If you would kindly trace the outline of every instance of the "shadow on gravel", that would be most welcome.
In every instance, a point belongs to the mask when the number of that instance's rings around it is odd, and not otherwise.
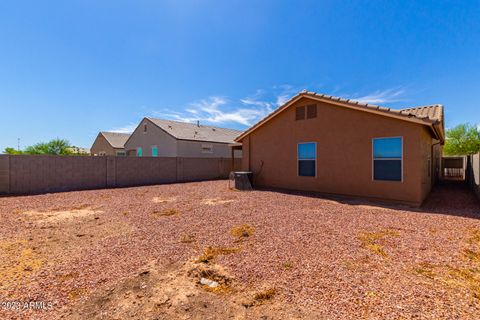
[[[293,195],[332,200],[342,204],[357,206],[363,206],[416,212],[441,214],[480,219],[480,201],[464,181],[441,181],[435,185],[432,191],[424,202],[421,207],[417,207],[389,202],[349,197],[347,196],[325,194],[321,193],[300,191],[272,188],[259,188],[258,190],[277,192]]]

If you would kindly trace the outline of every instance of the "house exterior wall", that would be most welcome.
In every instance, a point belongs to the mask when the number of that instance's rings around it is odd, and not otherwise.
[[[116,151],[118,150],[119,151],[124,149],[116,149],[111,146],[102,134],[98,134],[98,135],[93,144],[90,151],[91,155],[98,155],[102,152],[103,152],[107,153],[105,155],[113,156],[116,155]]]
[[[152,156],[152,146],[158,146],[158,157],[183,157],[206,158],[231,158],[231,149],[228,144],[224,143],[208,142],[181,140],[176,139],[161,129],[148,119],[143,119],[141,123],[132,134],[131,136],[125,145],[125,148],[129,155],[136,155],[135,150],[140,146],[143,150],[143,156],[146,157]],[[202,152],[202,145],[210,145],[213,147],[211,153]],[[235,152],[235,158],[241,158],[241,152]],[[147,124],[147,132],[144,134],[144,125]]]
[[[254,183],[258,186],[271,187],[383,199],[418,205],[423,201],[431,187],[428,177],[427,166],[428,157],[431,153],[432,141],[431,136],[423,125],[395,119],[375,114],[349,109],[334,105],[302,98],[292,106],[255,130],[243,140],[243,150],[242,169],[254,172]],[[373,181],[373,171],[372,138],[398,137],[403,137],[403,181]],[[299,177],[297,173],[297,144],[303,142],[317,142],[317,150],[316,177]],[[295,107],[309,104],[317,104],[317,118],[295,121]]]
[[[222,158],[231,158],[231,148],[228,144],[222,143],[208,142],[192,141],[182,140],[178,140],[177,144],[178,156],[181,157],[187,157]],[[212,146],[212,152],[208,153],[202,152],[202,145],[207,145]],[[235,155],[236,158],[241,158],[241,152],[236,152]]]
[[[152,146],[157,146],[158,150],[158,157],[177,157],[177,140],[165,132],[149,120],[145,118],[135,130],[125,144],[125,148],[129,155],[136,156],[135,150],[140,147],[142,148],[144,157],[152,156]],[[147,132],[144,132],[144,125],[147,124]]]

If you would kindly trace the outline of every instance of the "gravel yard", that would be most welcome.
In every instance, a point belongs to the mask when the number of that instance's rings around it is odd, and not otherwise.
[[[253,319],[314,318],[337,319],[391,319],[408,318],[435,319],[479,319],[480,312],[480,204],[466,188],[453,184],[438,186],[422,209],[386,206],[366,202],[269,191],[240,192],[229,190],[227,181],[204,182],[105,190],[84,191],[21,197],[0,198],[0,319],[57,319],[209,319]],[[36,305],[23,306],[27,301],[37,301]]]

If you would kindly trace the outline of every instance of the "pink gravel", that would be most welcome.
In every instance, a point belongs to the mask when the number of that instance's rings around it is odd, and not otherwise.
[[[295,194],[272,191],[241,192],[228,190],[227,180],[118,189],[85,191],[22,197],[0,198],[0,212],[1,216],[0,243],[26,240],[26,246],[47,260],[39,269],[25,275],[6,288],[0,287],[0,301],[49,301],[54,304],[51,310],[13,312],[0,308],[0,319],[22,319],[26,318],[55,319],[97,290],[131,276],[152,261],[187,261],[199,256],[207,246],[241,248],[237,253],[218,257],[215,261],[235,277],[237,286],[246,290],[268,287],[275,287],[278,293],[274,302],[296,310],[307,319],[313,315],[326,319],[393,318],[450,319],[478,319],[480,314],[480,297],[476,297],[475,284],[452,276],[451,270],[480,268],[474,261],[465,257],[465,248],[478,249],[471,239],[480,226],[480,206],[478,200],[463,186],[456,184],[439,185],[421,209],[395,207],[344,199],[328,199],[306,194]],[[66,210],[79,207],[95,208],[102,211],[89,216],[47,224],[38,223],[38,219],[23,212]],[[389,256],[377,255],[362,243],[362,235],[380,233],[386,230],[392,233],[376,241]],[[230,234],[231,227],[247,224],[255,228],[254,236],[241,242]],[[174,208],[179,214],[157,217],[152,213]],[[192,236],[195,242],[186,244],[180,240],[185,236]],[[420,271],[423,265],[435,276],[426,276]],[[233,200],[214,203],[205,203],[210,199]],[[151,200],[155,197],[168,200],[159,203]],[[0,268],[9,263],[0,261]]]

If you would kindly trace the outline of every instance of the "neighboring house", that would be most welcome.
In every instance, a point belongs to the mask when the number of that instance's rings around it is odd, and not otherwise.
[[[241,135],[241,131],[230,129],[201,125],[197,122],[196,124],[167,120],[150,118],[144,118],[132,134],[125,144],[125,148],[129,156],[178,157],[230,158],[232,157],[232,145],[236,136]],[[235,152],[235,158],[241,158],[241,150]]]
[[[91,148],[91,155],[100,156],[125,156],[126,154],[124,146],[130,134],[111,132],[100,132],[96,138]]]
[[[258,186],[309,191],[390,200],[416,205],[420,205],[427,196],[440,173],[440,161],[444,136],[444,118],[442,105],[436,105],[396,110],[306,91],[302,91],[282,106],[239,136],[236,141],[242,143],[243,158],[242,169],[253,172],[253,183]]]
[[[67,150],[74,154],[81,155],[90,155],[90,149],[86,148],[79,147],[73,146],[68,148],[67,149]]]

